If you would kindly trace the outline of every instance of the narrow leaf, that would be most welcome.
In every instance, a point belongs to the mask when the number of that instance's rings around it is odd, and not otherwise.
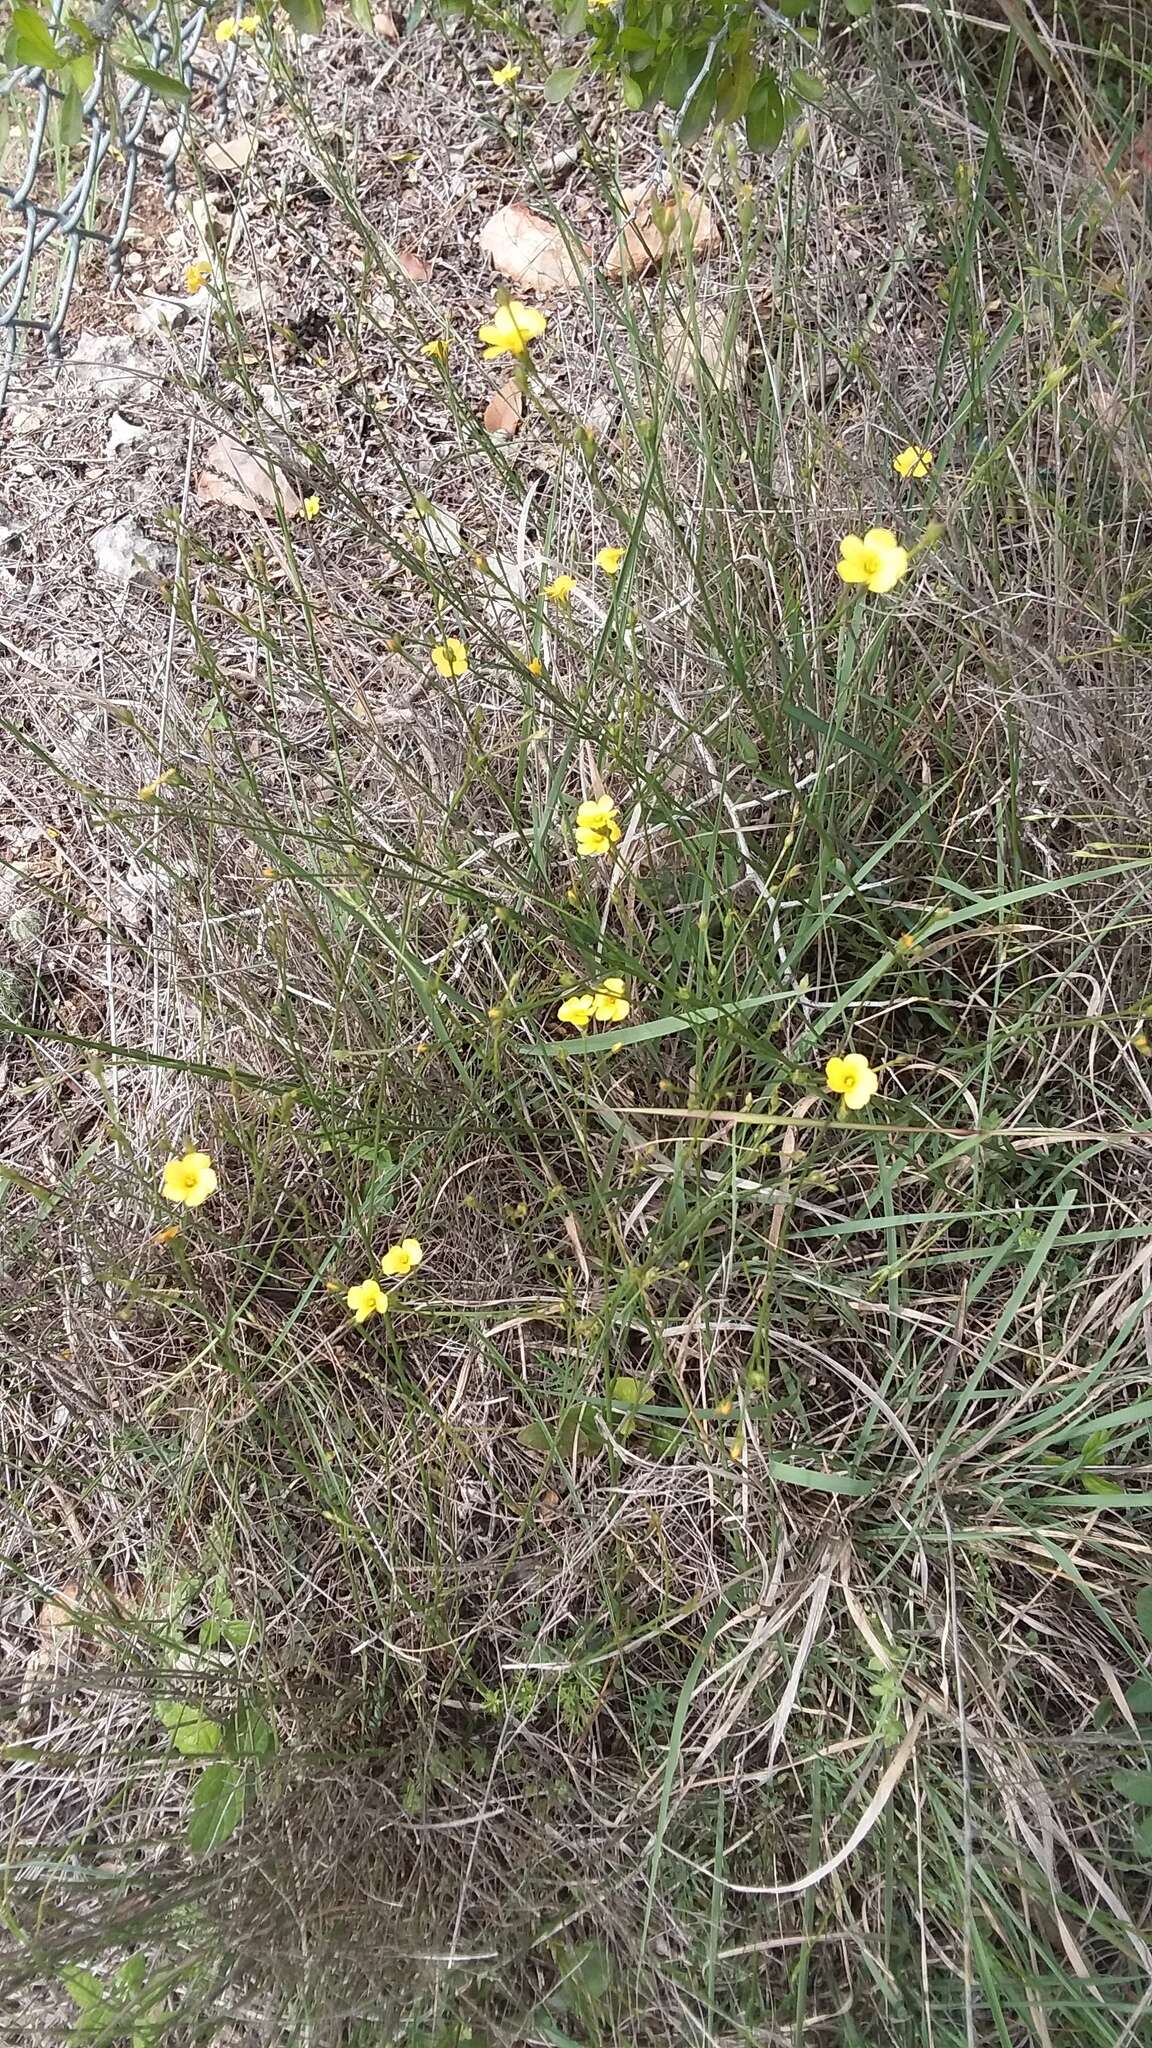
[[[125,74],[156,97],[168,102],[187,103],[191,97],[191,86],[184,80],[135,61],[123,60],[120,67]]]

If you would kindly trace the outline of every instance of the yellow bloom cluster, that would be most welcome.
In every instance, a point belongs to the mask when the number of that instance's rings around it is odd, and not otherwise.
[[[347,1306],[357,1325],[361,1325],[375,1315],[388,1313],[391,1298],[373,1275],[348,1288],[346,1298]],[[424,1256],[421,1244],[413,1238],[406,1238],[388,1249],[380,1259],[380,1270],[387,1278],[404,1279],[421,1264]]]
[[[577,809],[575,833],[577,852],[584,856],[593,857],[605,855],[621,840],[622,833],[616,804],[609,796],[583,801]]]

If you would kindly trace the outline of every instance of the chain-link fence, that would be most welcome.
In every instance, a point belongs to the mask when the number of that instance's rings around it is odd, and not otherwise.
[[[157,4],[138,14],[111,0],[85,26],[85,43],[76,42],[68,26],[73,0],[53,0],[43,25],[61,50],[82,49],[91,63],[91,79],[82,92],[77,89],[75,68],[0,67],[0,405],[3,410],[21,341],[39,335],[50,359],[58,359],[65,320],[85,246],[102,249],[111,284],[119,282],[121,254],[141,176],[149,172],[161,180],[170,204],[175,194],[177,162],[187,129],[188,107],[164,81],[208,85],[223,97],[235,56],[228,50],[210,75],[196,72],[193,59],[205,27],[206,9]]]

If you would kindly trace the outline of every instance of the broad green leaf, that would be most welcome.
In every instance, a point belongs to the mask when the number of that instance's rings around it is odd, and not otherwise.
[[[1152,1856],[1152,1814],[1141,1821],[1135,1832],[1135,1844],[1144,1853]]]
[[[610,1390],[610,1397],[613,1402],[634,1409],[644,1406],[652,1399],[653,1389],[632,1376],[621,1376],[612,1380]]]
[[[621,81],[621,89],[622,97],[627,108],[631,111],[638,111],[642,108],[645,98],[645,89],[638,78],[631,76],[624,76]]]
[[[1135,1680],[1126,1692],[1126,1702],[1133,1716],[1152,1716],[1152,1680],[1142,1677]]]
[[[129,77],[156,97],[167,102],[186,103],[191,99],[191,86],[186,81],[132,60],[121,60],[120,69]]]
[[[744,118],[746,138],[749,147],[756,151],[766,152],[777,148],[784,131],[785,113],[783,97],[775,75],[766,70],[761,73],[750,93]]]
[[[579,77],[579,67],[558,67],[550,73],[543,86],[543,97],[548,104],[557,105],[567,98],[573,89]]]
[[[13,9],[10,26],[4,47],[5,63],[11,67],[30,66],[47,71],[57,70],[66,62],[66,55],[46,23],[35,9],[27,6],[18,6]]]
[[[873,0],[844,0],[845,12],[854,20],[863,20],[872,12]]]
[[[1123,1770],[1113,1774],[1112,1781],[1113,1788],[1121,1796],[1140,1806],[1152,1806],[1152,1770]]]
[[[284,0],[285,11],[294,30],[299,34],[307,34],[316,35],[322,32],[324,24],[324,0]]]
[[[680,140],[687,144],[697,139],[709,124],[715,111],[715,82],[710,73],[706,73],[695,86],[681,108],[677,131]]]
[[[374,33],[375,27],[371,0],[348,0],[348,6],[349,12],[356,26],[366,33]]]
[[[191,1798],[191,1810],[185,1837],[188,1847],[198,1854],[210,1853],[230,1838],[242,1819],[246,1801],[244,1768],[240,1764],[221,1760],[205,1766],[194,1785]]]
[[[1137,1623],[1146,1640],[1152,1642],[1152,1585],[1144,1589],[1136,1598],[1136,1617]]]

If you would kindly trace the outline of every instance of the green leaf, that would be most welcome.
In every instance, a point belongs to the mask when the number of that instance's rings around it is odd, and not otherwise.
[[[1152,1680],[1142,1677],[1133,1682],[1126,1694],[1126,1702],[1134,1717],[1152,1716]]]
[[[550,73],[543,86],[543,97],[548,104],[557,105],[564,101],[571,93],[580,75],[579,67],[558,67]]]
[[[73,148],[82,142],[84,133],[82,98],[75,84],[71,80],[57,109],[57,142],[63,148]]]
[[[652,1399],[653,1389],[632,1376],[621,1376],[612,1380],[610,1388],[610,1398],[613,1402],[634,1410],[647,1404]]]
[[[1137,1624],[1146,1640],[1152,1642],[1152,1586],[1144,1588],[1137,1598],[1135,1607]]]
[[[86,50],[67,59],[64,67],[64,71],[71,84],[81,96],[86,95],[94,84],[95,70],[95,61],[93,55]]]
[[[272,1725],[258,1709],[250,1705],[243,1705],[238,1710],[225,1729],[225,1746],[229,1755],[238,1759],[270,1756],[277,1751],[277,1738]]]
[[[1140,1806],[1152,1806],[1152,1770],[1123,1770],[1113,1774],[1112,1781],[1113,1787],[1119,1795]]]
[[[348,0],[348,9],[355,25],[369,35],[375,32],[375,25],[371,0]]]
[[[284,0],[285,9],[292,27],[299,34],[317,35],[322,32],[324,24],[324,0]]]
[[[626,107],[631,111],[638,111],[642,108],[645,98],[645,90],[639,79],[631,76],[624,76],[621,81],[621,93]]]
[[[784,101],[778,82],[770,71],[764,70],[760,74],[750,94],[745,115],[745,130],[748,147],[756,151],[765,152],[776,149],[783,135],[785,119]]]
[[[10,26],[4,47],[5,62],[9,67],[29,66],[52,72],[62,67],[66,60],[66,54],[36,9],[26,6],[18,6],[13,9]]]
[[[1135,1844],[1145,1854],[1152,1855],[1152,1814],[1142,1820],[1135,1832]]]
[[[809,104],[820,105],[826,97],[826,89],[822,79],[803,69],[794,69],[790,74],[789,83],[795,96]]]
[[[191,99],[191,86],[186,81],[132,60],[121,60],[120,69],[129,77],[156,97],[169,102],[186,103]]]
[[[864,20],[872,11],[873,0],[844,0],[845,11],[852,20]]]
[[[191,1757],[213,1754],[222,1744],[224,1731],[220,1723],[202,1714],[199,1709],[190,1703],[172,1700],[156,1701],[154,1710],[158,1718],[171,1736],[174,1746],[180,1754]]]
[[[226,1760],[204,1766],[192,1791],[191,1810],[185,1837],[188,1847],[196,1853],[211,1853],[230,1838],[242,1819],[246,1801],[244,1766]]]
[[[92,1971],[82,1966],[66,1966],[60,1970],[61,1982],[83,2012],[104,2005],[103,1985]]]

